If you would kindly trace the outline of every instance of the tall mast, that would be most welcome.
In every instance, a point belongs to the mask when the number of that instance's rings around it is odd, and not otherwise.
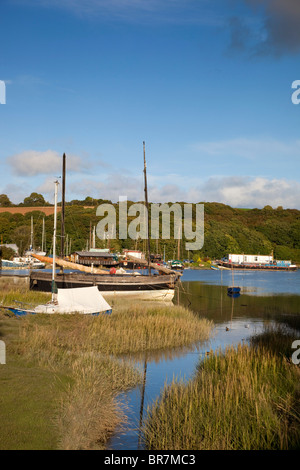
[[[31,252],[33,249],[33,216],[31,216],[31,235],[30,248]]]
[[[55,181],[55,185],[54,204],[54,219],[53,240],[53,254],[52,275],[52,290],[51,288],[52,294],[52,301],[56,301],[57,289],[55,281],[55,274],[56,268],[55,270],[56,254],[56,238],[57,218],[57,201],[58,185],[58,181]]]
[[[91,222],[90,220],[90,225],[89,240],[89,250],[91,250],[92,246],[92,242],[91,227]]]
[[[96,228],[94,225],[93,230],[92,244],[92,248],[95,249],[96,247]]]
[[[148,272],[149,276],[151,274],[151,270],[150,263],[151,263],[150,256],[150,247],[149,228],[149,207],[148,200],[147,181],[146,165],[145,150],[145,142],[143,142],[144,163],[144,184],[145,198],[145,202],[147,213],[147,231],[148,251]]]
[[[64,256],[65,248],[65,190],[66,170],[66,156],[64,152],[63,156],[62,177],[62,198],[61,219],[61,258],[65,257]]]
[[[42,252],[44,252],[45,238],[45,218],[43,218],[42,233]]]

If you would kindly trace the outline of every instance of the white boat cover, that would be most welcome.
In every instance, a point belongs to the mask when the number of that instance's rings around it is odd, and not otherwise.
[[[62,289],[58,289],[57,300],[57,304],[51,303],[44,305],[40,305],[35,308],[35,313],[72,313],[91,314],[96,315],[100,313],[106,313],[110,314],[112,310],[111,306],[108,304],[99,291],[97,286],[90,287],[72,288]]]

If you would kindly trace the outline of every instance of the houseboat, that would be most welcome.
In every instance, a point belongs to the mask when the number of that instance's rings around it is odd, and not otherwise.
[[[70,256],[70,261],[74,262],[80,265],[99,267],[97,266],[110,267],[115,267],[119,265],[118,257],[114,254],[110,253],[108,249],[92,249],[88,251],[77,251]]]
[[[222,260],[217,261],[217,265],[221,267],[225,267],[233,269],[244,269],[276,271],[297,271],[297,266],[293,264],[291,260],[275,260],[272,255],[264,255],[238,254],[234,254],[230,253],[227,257],[222,258]]]

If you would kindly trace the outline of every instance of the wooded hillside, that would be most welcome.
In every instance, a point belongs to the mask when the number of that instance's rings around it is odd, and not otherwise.
[[[272,209],[269,205],[262,209],[236,209],[220,203],[204,203],[205,219],[205,240],[202,250],[190,253],[190,259],[205,258],[217,259],[221,258],[230,252],[250,254],[269,254],[273,251],[275,259],[290,259],[294,262],[300,263],[300,211],[295,209]],[[51,252],[53,224],[53,214],[47,216],[35,206],[33,211],[29,211],[24,214],[9,212],[14,208],[7,207],[7,212],[0,213],[0,231],[1,243],[17,243],[21,252],[28,248],[30,243],[30,223],[32,215],[34,223],[34,248],[40,248],[42,243],[42,222],[45,217],[47,253]],[[66,204],[65,215],[65,233],[68,238],[67,246],[69,251],[81,250],[90,245],[90,231],[101,219],[96,216],[96,207],[73,204]],[[166,259],[173,259],[178,257],[178,243],[174,236],[172,228],[173,221],[171,216],[171,240],[151,240],[151,251],[154,253],[158,252],[162,254],[165,248]],[[100,248],[109,246],[114,251],[118,252],[125,248],[146,250],[146,243],[142,240],[119,240],[117,235],[117,240],[104,241],[96,238],[96,247]],[[188,259],[188,253],[185,249],[185,241],[183,237],[180,247],[180,259]],[[61,213],[58,213],[58,238],[57,243],[59,248],[60,222]],[[114,204],[116,210],[118,222],[118,204]],[[133,203],[128,202],[128,207]]]

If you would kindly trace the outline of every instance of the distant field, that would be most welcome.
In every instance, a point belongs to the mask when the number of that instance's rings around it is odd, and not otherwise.
[[[18,213],[23,214],[23,215],[29,212],[36,211],[44,212],[46,216],[51,215],[54,213],[54,206],[47,206],[43,207],[1,207],[0,209],[0,213],[8,212],[13,214]],[[61,211],[61,207],[58,207],[58,212]]]

